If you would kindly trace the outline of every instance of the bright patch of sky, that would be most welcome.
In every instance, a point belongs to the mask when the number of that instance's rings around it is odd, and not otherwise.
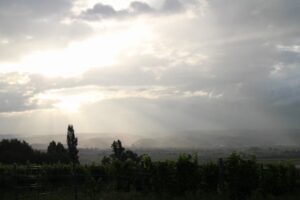
[[[22,1],[12,0],[0,0],[0,119],[1,133],[13,132],[20,133],[29,127],[28,116],[34,117],[37,132],[55,125],[54,132],[70,123],[80,123],[83,130],[95,132],[124,130],[128,132],[135,131],[171,132],[175,130],[230,129],[300,129],[300,79],[300,36],[299,15],[300,5],[298,0],[210,0],[149,0],[145,1],[95,0],[56,0],[44,2],[37,0]],[[105,122],[105,127],[99,125],[99,121]],[[44,122],[38,123],[39,117]]]

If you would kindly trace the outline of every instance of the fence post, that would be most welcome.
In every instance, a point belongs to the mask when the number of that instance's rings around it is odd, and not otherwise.
[[[218,161],[219,169],[219,188],[218,186],[219,192],[222,192],[224,188],[224,162],[222,158],[219,158],[219,163]]]
[[[18,164],[14,163],[14,180],[15,194],[15,200],[18,200],[19,198],[19,196],[18,191],[19,193],[18,186],[18,178],[17,165]]]

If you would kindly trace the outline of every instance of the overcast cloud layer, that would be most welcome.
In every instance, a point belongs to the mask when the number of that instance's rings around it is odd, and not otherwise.
[[[259,129],[300,129],[300,4],[298,0],[209,0],[121,1],[88,1],[54,0],[50,1],[32,0],[27,1],[0,0],[0,133],[55,133],[64,131],[69,123],[73,123],[79,132],[122,132],[143,134],[151,132],[168,133],[188,130]]]

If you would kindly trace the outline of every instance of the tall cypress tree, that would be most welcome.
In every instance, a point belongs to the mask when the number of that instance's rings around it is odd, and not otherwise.
[[[69,156],[73,164],[79,164],[78,154],[77,143],[78,145],[78,140],[75,136],[74,130],[72,125],[69,125],[68,127],[67,140],[68,150]]]

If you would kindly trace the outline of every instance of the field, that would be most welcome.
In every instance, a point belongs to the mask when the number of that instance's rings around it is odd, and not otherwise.
[[[111,150],[88,149],[81,149],[77,150],[71,146],[66,150],[61,143],[50,142],[47,152],[34,150],[27,143],[16,140],[2,140],[1,144],[0,165],[0,199],[7,200],[47,199],[51,200],[60,199],[72,200],[123,199],[175,199],[226,199],[234,200],[259,199],[298,199],[300,188],[300,170],[296,167],[299,163],[299,149],[294,147],[246,148],[235,149],[229,148],[189,149],[175,149],[171,148],[161,149],[139,149],[129,150],[123,147],[120,140],[113,142]]]
[[[40,192],[35,191],[27,192],[23,193],[16,197],[15,192],[5,192],[0,194],[0,199],[5,200],[13,200],[17,199],[24,200],[76,200],[76,198],[79,200],[193,200],[197,199],[210,200],[231,200],[225,195],[220,194],[196,193],[188,193],[181,196],[174,196],[166,194],[141,193],[139,192],[98,192],[92,197],[88,193],[83,191],[79,191],[77,197],[75,197],[73,188],[64,188],[48,191],[38,191]],[[248,200],[298,200],[300,195],[299,193],[294,194],[277,196],[270,195],[266,196],[259,196],[259,195],[248,198]]]
[[[102,164],[81,165],[61,164],[33,165],[34,164],[20,165],[0,165],[0,184],[1,186],[0,199],[7,200],[29,200],[33,199],[54,200],[58,199],[63,200],[69,200],[125,199],[147,199],[151,200],[160,199],[176,200],[203,199],[229,199],[233,200],[252,199],[272,199],[276,200],[285,199],[299,199],[300,184],[299,170],[290,162],[280,162],[274,159],[257,161],[255,158],[244,157],[239,154],[233,153],[223,161],[213,162],[198,162],[197,158],[187,154],[182,155],[175,161],[151,161],[150,157],[142,157],[137,160],[130,159],[120,160],[116,159]]]

